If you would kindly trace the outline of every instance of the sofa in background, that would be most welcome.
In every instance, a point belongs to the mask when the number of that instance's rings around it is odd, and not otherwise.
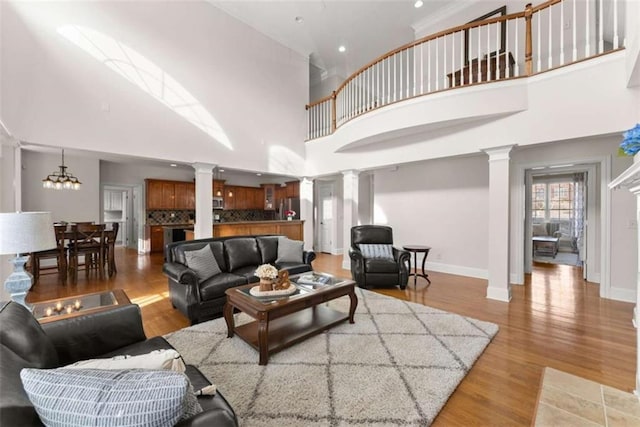
[[[174,349],[163,337],[145,338],[139,306],[133,304],[117,306],[109,310],[59,320],[41,325],[25,307],[14,302],[0,303],[0,426],[42,426],[39,416],[24,390],[20,375],[22,368],[48,369],[60,367],[82,360],[97,358],[107,358],[118,355],[139,355],[162,349]],[[211,425],[237,427],[237,420],[234,411],[222,395],[218,392],[212,396],[199,396],[197,400],[205,411],[176,424],[182,427]],[[194,366],[187,366],[186,374],[196,391],[211,384],[205,376]]]
[[[257,267],[262,264],[272,264],[280,270],[287,270],[292,275],[313,270],[311,262],[317,257],[313,251],[304,251],[302,242],[290,240],[283,236],[239,236],[201,239],[172,243],[165,246],[163,271],[168,278],[170,297],[173,306],[179,310],[194,324],[222,316],[226,297],[225,291],[231,287],[260,282],[254,274]],[[213,256],[211,263],[201,260],[197,263],[193,259],[193,252],[202,250],[208,246]],[[213,270],[198,274],[196,264],[202,269],[206,269],[215,263]],[[209,255],[205,249],[203,257]],[[191,264],[187,258],[191,254]]]

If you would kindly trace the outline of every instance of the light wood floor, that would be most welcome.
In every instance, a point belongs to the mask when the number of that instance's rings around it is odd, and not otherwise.
[[[384,294],[495,323],[501,327],[499,332],[454,393],[435,421],[434,426],[464,425],[499,426],[526,426],[532,422],[543,367],[547,366],[625,391],[633,391],[635,372],[635,331],[631,323],[633,304],[600,299],[598,285],[582,281],[578,267],[537,263],[525,286],[513,286],[513,301],[506,303],[485,299],[486,281],[478,279],[433,272],[429,273],[432,283],[428,288],[422,278],[415,289],[412,283],[406,290],[393,289],[378,291]],[[55,274],[41,276],[40,282],[30,291],[28,300],[32,302],[78,294],[118,288],[124,289],[131,299],[142,307],[145,330],[148,336],[161,335],[189,325],[186,319],[169,305],[167,282],[161,271],[162,255],[138,255],[135,251],[119,248],[116,255],[118,270],[116,276],[102,281],[81,271],[77,285],[61,286]],[[350,272],[341,268],[341,257],[319,254],[313,269],[349,278]]]

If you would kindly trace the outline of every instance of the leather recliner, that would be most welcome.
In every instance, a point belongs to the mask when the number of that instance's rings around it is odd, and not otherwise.
[[[351,227],[351,245],[349,251],[351,262],[351,273],[358,286],[367,289],[375,287],[393,287],[398,286],[402,289],[406,289],[409,272],[410,253],[404,250],[392,247],[393,259],[366,258],[358,245],[362,244],[376,244],[393,245],[393,233],[391,227],[375,225],[363,225]]]

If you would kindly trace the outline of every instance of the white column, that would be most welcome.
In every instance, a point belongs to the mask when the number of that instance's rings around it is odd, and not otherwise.
[[[305,250],[313,250],[314,234],[313,232],[314,228],[314,218],[313,211],[314,201],[313,182],[310,178],[304,177],[300,180],[300,209],[299,218],[304,221],[303,231],[304,235],[304,246]]]
[[[633,393],[637,396],[640,396],[640,324],[640,320],[638,317],[638,313],[640,305],[640,250],[638,250],[638,255],[636,287],[636,304],[634,308],[633,317],[632,321],[636,329],[637,342],[636,367],[636,387]],[[636,195],[636,224],[640,223],[640,186],[634,186],[629,189],[632,193]],[[640,227],[637,232],[638,246],[636,247],[640,248]]]
[[[213,193],[213,170],[217,165],[202,163],[194,163],[193,166],[195,170],[195,192],[196,190],[195,201],[196,209],[195,213],[194,236],[195,239],[209,238],[213,236],[212,228],[213,226],[212,201]]]
[[[358,225],[358,206],[359,196],[358,192],[359,186],[359,171],[351,170],[343,171],[343,242],[343,260],[342,267],[345,269],[350,269],[350,259],[348,253],[350,245],[350,234],[352,226]]]
[[[509,210],[510,176],[509,170],[510,166],[510,158],[509,154],[513,146],[507,146],[483,150],[489,157],[489,207],[488,254],[488,277],[487,298],[508,302],[511,298],[511,290],[509,280],[509,223],[510,219]]]

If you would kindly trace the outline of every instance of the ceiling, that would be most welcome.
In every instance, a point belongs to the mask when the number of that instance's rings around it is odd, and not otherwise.
[[[445,12],[461,8],[469,4],[471,0],[424,0],[423,6],[419,8],[414,7],[415,0],[386,0],[382,1],[344,0],[300,0],[296,1],[256,0],[239,1],[235,0],[207,0],[212,4],[262,33],[301,54],[309,57],[311,64],[318,68],[323,77],[335,75],[345,78],[360,68],[383,54],[415,39],[415,29],[426,25]],[[340,44],[347,48],[344,54],[338,51]],[[296,17],[300,17],[302,22],[296,22]]]

